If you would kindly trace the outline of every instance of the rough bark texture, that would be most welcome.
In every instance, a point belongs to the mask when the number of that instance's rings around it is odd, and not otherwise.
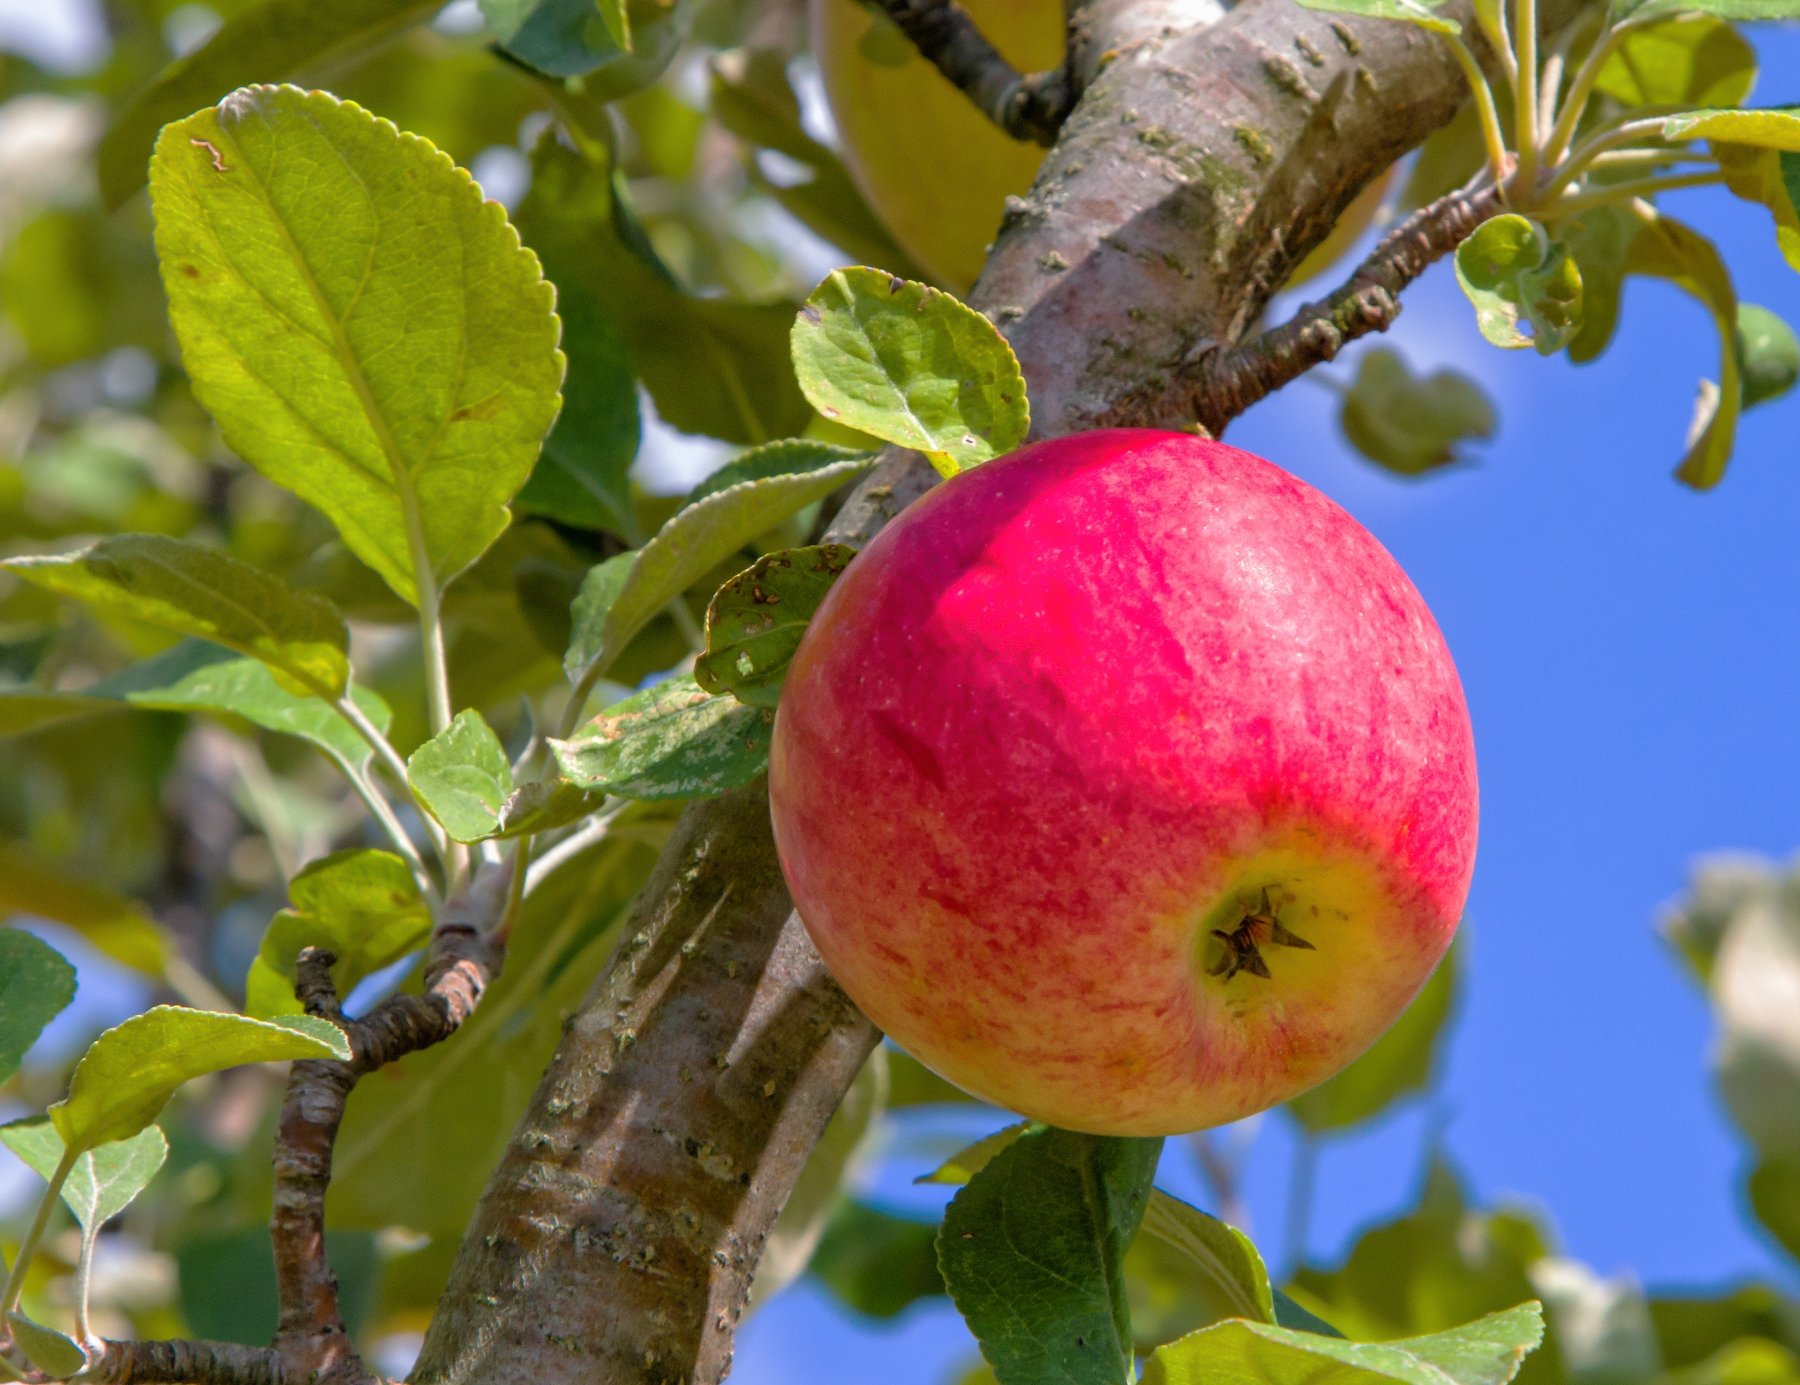
[[[576,1017],[477,1212],[414,1377],[419,1382],[645,1385],[722,1379],[761,1241],[831,1112],[877,1036],[826,976],[791,909],[772,851],[764,792],[761,785],[689,809],[638,904],[627,943]],[[1256,323],[1272,291],[1370,178],[1451,116],[1464,95],[1456,63],[1438,38],[1407,25],[1316,14],[1285,0],[1249,0],[1209,29],[1180,0],[1097,0],[1087,8],[1078,67],[1098,72],[1064,127],[1029,198],[1016,200],[972,300],[1005,329],[1025,367],[1038,437],[1109,423],[1191,424],[1196,364]],[[865,539],[932,482],[922,462],[897,452],[886,457],[839,515],[832,538]]]

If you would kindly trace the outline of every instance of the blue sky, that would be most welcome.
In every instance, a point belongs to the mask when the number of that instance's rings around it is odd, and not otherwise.
[[[1743,850],[1785,859],[1800,842],[1800,396],[1762,407],[1745,417],[1731,469],[1716,491],[1697,495],[1672,480],[1700,377],[1717,375],[1718,342],[1700,306],[1665,284],[1632,280],[1613,350],[1586,368],[1493,349],[1480,338],[1448,267],[1441,264],[1408,294],[1401,324],[1384,339],[1419,369],[1451,364],[1480,377],[1500,407],[1501,431],[1471,466],[1420,482],[1398,482],[1353,455],[1337,433],[1335,395],[1304,379],[1240,420],[1228,439],[1287,467],[1341,502],[1390,547],[1432,605],[1461,669],[1474,718],[1482,779],[1483,836],[1469,915],[1470,966],[1433,1109],[1417,1104],[1325,1153],[1307,1245],[1316,1257],[1335,1258],[1358,1227],[1408,1206],[1425,1146],[1436,1131],[1483,1200],[1522,1200],[1546,1210],[1567,1252],[1608,1273],[1631,1269],[1653,1287],[1705,1286],[1755,1274],[1800,1279],[1756,1233],[1739,1196],[1742,1154],[1713,1095],[1707,1069],[1712,1018],[1656,933],[1656,920],[1706,854]],[[878,1352],[885,1385],[936,1383],[971,1350],[952,1312],[940,1304],[916,1309],[891,1328],[868,1328],[842,1318],[804,1285],[758,1313],[742,1335],[736,1380],[762,1385],[836,1379],[850,1353]],[[1665,206],[1717,238],[1744,294],[1800,324],[1800,281],[1776,254],[1767,214],[1710,191],[1679,194]],[[1253,1130],[1244,1181],[1255,1235],[1279,1259],[1291,1148],[1283,1120],[1268,1117]],[[1756,35],[1767,72],[1797,71],[1800,35],[1764,27]],[[908,1187],[895,1167],[874,1191],[894,1205],[924,1212],[933,1198]],[[1164,1166],[1172,1187],[1199,1195],[1184,1153],[1173,1146]],[[0,0],[0,43],[22,16],[43,6]],[[1758,101],[1792,100],[1794,83],[1765,80]],[[79,43],[79,5],[50,12]],[[1329,370],[1348,379],[1354,351]]]

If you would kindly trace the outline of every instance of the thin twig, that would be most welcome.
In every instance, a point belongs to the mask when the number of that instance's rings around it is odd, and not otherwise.
[[[492,927],[510,895],[511,868],[483,872],[467,891],[449,902],[428,951],[422,993],[392,995],[361,1021],[343,1017],[331,975],[332,955],[317,949],[304,949],[298,961],[296,995],[309,1014],[332,1021],[344,1031],[353,1055],[349,1062],[310,1060],[293,1063],[275,1139],[273,1205],[270,1225],[276,1269],[279,1311],[275,1350],[293,1378],[346,1382],[371,1380],[350,1344],[339,1310],[337,1284],[325,1253],[324,1204],[331,1177],[333,1148],[349,1094],[362,1075],[449,1037],[473,1013],[489,980],[499,972],[504,948],[493,940]]]
[[[919,51],[991,121],[1014,138],[1051,145],[1079,95],[1067,66],[1040,73],[1021,74],[984,36],[967,11],[955,0],[879,0],[880,7],[903,31]]]
[[[1600,206],[1621,205],[1640,197],[1647,198],[1668,192],[1697,187],[1717,185],[1725,182],[1725,175],[1717,169],[1662,177],[1654,177],[1611,184],[1599,184],[1578,194],[1567,195],[1543,208],[1540,215],[1546,219],[1568,217]]]
[[[1324,300],[1303,306],[1292,319],[1235,348],[1214,348],[1198,362],[1194,407],[1199,423],[1213,434],[1251,405],[1320,363],[1332,360],[1346,343],[1371,332],[1386,330],[1400,314],[1400,292],[1434,262],[1451,251],[1483,221],[1501,209],[1501,189],[1486,182],[1477,188],[1456,191],[1420,209],[1384,238],[1346,283]]]

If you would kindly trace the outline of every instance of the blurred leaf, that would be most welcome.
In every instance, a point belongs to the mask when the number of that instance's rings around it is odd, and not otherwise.
[[[609,35],[616,46],[628,52],[632,50],[633,44],[629,18],[625,0],[595,0]]]
[[[51,1106],[49,1116],[69,1148],[84,1151],[109,1142],[128,1139],[152,1122],[176,1089],[193,1078],[243,1064],[325,1057],[347,1062],[351,1052],[341,1030],[325,1020],[304,1016],[267,1020],[161,1004],[102,1033],[75,1066],[68,1098]]]
[[[563,1032],[563,1019],[581,1002],[611,947],[613,925],[640,886],[656,856],[653,845],[621,835],[603,844],[579,865],[557,872],[527,898],[511,938],[506,968],[485,993],[481,1005],[452,1042],[424,1050],[367,1077],[346,1115],[334,1160],[332,1208],[336,1224],[377,1229],[400,1224],[436,1238],[459,1241],[482,1190]],[[250,1199],[257,1216],[266,1204],[266,1196]]]
[[[1315,1134],[1342,1130],[1371,1119],[1408,1094],[1426,1089],[1432,1075],[1437,1042],[1455,1001],[1460,948],[1453,946],[1422,990],[1391,1028],[1364,1054],[1329,1080],[1291,1100],[1286,1107],[1303,1128]]]
[[[1260,1323],[1225,1321],[1156,1350],[1145,1364],[1143,1385],[1303,1385],[1327,1377],[1344,1385],[1396,1380],[1411,1385],[1505,1385],[1517,1372],[1524,1357],[1542,1341],[1543,1323],[1539,1304],[1528,1303],[1461,1327],[1427,1336],[1382,1343],[1354,1343]]]
[[[1745,908],[1733,921],[1720,946],[1712,976],[1712,996],[1722,1034],[1714,1058],[1720,1092],[1736,1124],[1759,1150],[1774,1158],[1792,1157],[1800,1148],[1800,917],[1766,902]]]
[[[266,1347],[278,1328],[277,1286],[267,1227],[259,1226],[234,1233],[190,1235],[175,1247],[182,1316],[188,1331],[208,1339]],[[339,1306],[349,1333],[358,1335],[369,1319],[382,1264],[374,1234],[363,1231],[333,1229],[325,1233],[325,1252],[339,1287]]]
[[[1579,328],[1581,317],[1581,275],[1565,244],[1550,239],[1542,226],[1520,215],[1509,213],[1489,218],[1458,246],[1455,257],[1457,279],[1476,310],[1479,329],[1491,343],[1506,348],[1535,347],[1541,355],[1550,355],[1568,343]],[[1522,321],[1532,329],[1528,334],[1519,328]]]
[[[1750,1284],[1723,1295],[1700,1297],[1657,1296],[1647,1306],[1658,1336],[1662,1360],[1668,1369],[1675,1370],[1703,1363],[1728,1344],[1745,1337],[1761,1337],[1793,1348],[1800,1347],[1800,1305],[1765,1285]]]
[[[582,89],[592,101],[606,102],[639,90],[657,79],[677,54],[691,22],[688,5],[679,0],[642,0],[635,6],[616,0],[479,0],[483,17],[506,51],[524,63],[554,78],[583,78]],[[629,39],[608,21],[607,9],[628,27]]]
[[[1750,1338],[1728,1343],[1707,1360],[1683,1371],[1671,1373],[1663,1378],[1670,1385],[1791,1385],[1800,1380],[1800,1359],[1791,1351],[1772,1342]]]
[[[1800,114],[1790,109],[1771,108],[1765,109],[1711,110],[1694,111],[1672,116],[1664,122],[1663,137],[1673,142],[1696,139],[1790,152],[1800,152]],[[1792,13],[1800,17],[1800,2],[1792,6]],[[1712,5],[1696,6],[1717,13]]]
[[[302,737],[347,764],[365,764],[371,752],[367,744],[329,703],[283,691],[266,665],[254,659],[242,658],[201,640],[187,640],[158,655],[134,665],[88,689],[89,695],[111,697],[145,709],[185,712],[211,711],[234,714],[268,730]],[[391,721],[390,709],[373,691],[356,685],[349,694],[376,728],[385,732]]]
[[[1132,1376],[1133,1346],[1121,1264],[1150,1192],[1162,1141],[1091,1136],[1052,1128],[1026,1133],[1001,1152],[957,1194],[948,1207],[938,1241],[939,1264],[947,1289],[1002,1385],[1034,1385],[1052,1378],[1074,1385],[1118,1385]]]
[[[1416,376],[1396,352],[1378,346],[1362,353],[1355,377],[1341,407],[1340,424],[1352,445],[1373,462],[1401,475],[1418,476],[1460,460],[1456,445],[1470,439],[1488,439],[1494,435],[1496,420],[1492,404],[1478,383],[1460,372],[1444,368],[1427,376]]]
[[[159,535],[127,534],[103,539],[77,554],[13,558],[0,564],[16,576],[114,615],[139,620],[210,641],[261,660],[271,668],[278,684],[289,692],[335,698],[344,692],[349,677],[348,632],[342,617],[326,600],[296,591],[276,577],[206,545]]]
[[[610,706],[567,739],[548,742],[562,775],[579,788],[630,798],[650,799],[708,797],[750,782],[766,768],[774,713],[705,693],[689,675],[677,675]]]
[[[228,444],[270,479],[298,493],[334,521],[349,547],[408,601],[417,602],[420,564],[441,585],[478,558],[509,524],[508,503],[524,483],[558,408],[562,368],[552,290],[494,202],[432,145],[331,96],[284,87],[251,87],[167,129],[159,139],[150,177],[159,253],[177,337],[197,396],[218,422]]]
[[[594,149],[592,158],[565,147],[548,134],[533,151],[533,182],[518,214],[521,233],[556,269],[558,290],[567,297],[584,296],[588,313],[609,313],[616,321],[635,368],[663,420],[678,430],[754,444],[804,428],[810,415],[785,358],[792,303],[755,304],[688,294],[652,252],[625,199],[623,178]]]
[[[36,1368],[51,1380],[66,1379],[83,1370],[87,1363],[83,1349],[66,1335],[34,1322],[18,1312],[12,1312],[8,1320],[14,1341]]]
[[[76,990],[76,970],[56,950],[21,928],[0,928],[0,1086],[12,1077],[45,1027],[73,1000]],[[0,885],[0,899],[5,895],[5,886]]]
[[[1754,50],[1730,23],[1710,14],[1685,13],[1626,29],[1598,74],[1594,89],[1630,107],[1647,106],[1730,107],[1747,98],[1758,71]]]
[[[1477,111],[1473,102],[1464,102],[1449,122],[1438,127],[1426,138],[1408,172],[1399,199],[1399,210],[1415,210],[1461,187],[1485,165],[1486,151]]]
[[[44,727],[119,709],[115,702],[78,693],[57,692],[31,688],[0,688],[0,737],[24,735]]]
[[[101,953],[140,974],[161,979],[167,954],[163,936],[150,916],[137,904],[97,885],[55,869],[37,859],[20,844],[0,841],[0,915],[21,915],[59,923],[73,929]]]
[[[879,1136],[886,1105],[888,1078],[887,1052],[878,1046],[867,1060],[828,1123],[822,1137],[807,1156],[794,1187],[770,1231],[755,1273],[751,1294],[752,1302],[765,1302],[806,1271],[842,1189],[870,1153]]]
[[[945,1293],[936,1253],[937,1224],[891,1215],[852,1199],[840,1202],[826,1225],[807,1272],[825,1286],[839,1302],[865,1316],[880,1319],[892,1318],[916,1301]]]
[[[287,889],[293,907],[277,913],[266,931],[246,979],[246,1011],[261,1018],[303,1013],[295,994],[298,954],[311,945],[330,951],[337,958],[331,970],[339,997],[347,996],[361,980],[420,947],[431,933],[432,918],[407,865],[396,855],[380,850],[353,847],[310,862],[294,876]]]
[[[872,466],[873,458],[863,454],[818,466],[818,455],[801,452],[793,460],[809,469],[746,480],[710,493],[680,509],[637,554],[628,567],[615,557],[589,575],[574,606],[574,631],[565,666],[574,678],[595,661],[606,668],[657,613],[708,571],[791,514],[822,498]]]
[[[896,1109],[916,1106],[944,1104],[980,1104],[978,1100],[930,1070],[910,1055],[889,1045],[891,1087],[889,1105]]]
[[[1674,13],[1696,11],[1716,15],[1726,19],[1744,21],[1785,19],[1800,16],[1800,5],[1794,0],[1612,0],[1609,18],[1613,24],[1629,19],[1635,22]]]
[[[512,773],[503,745],[479,713],[471,709],[459,713],[446,728],[415,750],[407,761],[408,781],[420,803],[456,842],[474,842],[491,834],[499,825],[501,810],[514,789]]]
[[[374,49],[406,29],[430,18],[441,6],[441,0],[336,0],[322,7],[313,0],[267,0],[227,16],[218,30],[201,46],[169,65],[116,116],[98,148],[98,167],[102,193],[109,207],[117,207],[144,184],[154,142],[161,128],[218,99],[221,94],[252,81],[272,82],[294,77],[306,70],[334,65]]]
[[[942,1163],[935,1169],[914,1179],[915,1184],[965,1185],[1001,1152],[1008,1148],[1024,1135],[1049,1128],[1040,1122],[1022,1121],[1003,1128],[969,1145]]]
[[[159,1127],[151,1124],[132,1137],[85,1152],[76,1159],[61,1188],[61,1196],[85,1231],[97,1231],[104,1223],[124,1211],[161,1168],[168,1154],[168,1144]],[[48,1117],[37,1117],[0,1127],[0,1140],[48,1183],[61,1163],[66,1146]]]
[[[856,551],[847,545],[825,544],[770,553],[720,587],[709,605],[706,618],[706,648],[693,665],[695,681],[708,692],[731,695],[748,706],[775,707],[789,666],[815,612]]]
[[[1747,1189],[1751,1208],[1757,1219],[1789,1255],[1800,1261],[1800,1151],[1789,1151],[1787,1158],[1770,1157],[1760,1161],[1749,1177]]]
[[[834,270],[807,299],[793,325],[791,347],[796,372],[807,398],[828,419],[924,454],[947,477],[1015,448],[1025,440],[1030,412],[1019,364],[1006,340],[989,320],[948,293],[871,268]]]
[[[1734,443],[1742,390],[1735,340],[1737,298],[1727,269],[1713,244],[1690,227],[1654,212],[1631,241],[1626,260],[1626,271],[1666,279],[1698,298],[1713,316],[1722,343],[1719,385],[1703,381],[1685,457],[1675,475],[1697,489],[1708,489],[1722,477]]]
[[[1443,0],[1299,0],[1306,8],[1322,11],[1404,21],[1428,30],[1448,34],[1461,33],[1461,25],[1454,19],[1437,13],[1435,7]]]
[[[720,124],[751,146],[773,151],[806,169],[811,176],[803,182],[778,182],[766,177],[753,158],[748,169],[756,184],[806,227],[860,262],[879,265],[906,278],[928,277],[898,245],[868,205],[839,157],[804,131],[800,105],[789,81],[786,56],[772,49],[758,48],[721,53],[711,60],[710,110]]]
[[[1571,1385],[1630,1385],[1658,1377],[1662,1366],[1654,1327],[1641,1289],[1632,1279],[1604,1280],[1576,1261],[1546,1258],[1531,1267],[1531,1280],[1542,1296],[1555,1336],[1555,1343]]]
[[[1197,1291],[1216,1305],[1215,1316],[1250,1319],[1268,1324],[1277,1320],[1269,1277],[1257,1249],[1243,1232],[1159,1190],[1152,1190],[1144,1212],[1139,1234],[1154,1237],[1179,1252],[1198,1274]]]
[[[1791,268],[1800,270],[1800,211],[1795,198],[1800,195],[1800,155],[1789,151],[1760,148],[1753,145],[1715,142],[1710,147],[1719,164],[1729,190],[1737,197],[1766,207],[1775,221],[1777,247]]]
[[[1740,303],[1738,307],[1735,344],[1743,380],[1743,407],[1747,409],[1789,393],[1800,376],[1800,340],[1789,325],[1773,311],[1754,304]]]

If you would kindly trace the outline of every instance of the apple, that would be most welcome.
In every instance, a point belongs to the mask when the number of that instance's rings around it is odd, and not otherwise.
[[[1040,145],[1015,140],[996,127],[920,55],[893,22],[855,0],[811,0],[811,44],[838,133],[845,164],[862,195],[896,241],[937,283],[961,292],[974,282],[1000,223],[1006,196],[1026,193],[1046,152]],[[1059,65],[1065,44],[1061,0],[965,0],[964,6],[992,44],[1021,71],[1038,71]]]
[[[1478,801],[1471,729],[1456,669],[1425,602],[1379,542],[1331,500],[1272,464],[1226,445],[1170,432],[1110,429],[1035,444],[947,481],[898,517],[848,567],[814,617],[788,673],[774,729],[769,782],[775,840],[796,907],[832,974],[872,1020],[923,1063],[980,1098],[1054,1125],[1104,1134],[1149,1135],[1192,1131],[1251,1115],[1324,1080],[1364,1051],[1412,1001],[1449,945],[1465,903],[1475,849]]]

